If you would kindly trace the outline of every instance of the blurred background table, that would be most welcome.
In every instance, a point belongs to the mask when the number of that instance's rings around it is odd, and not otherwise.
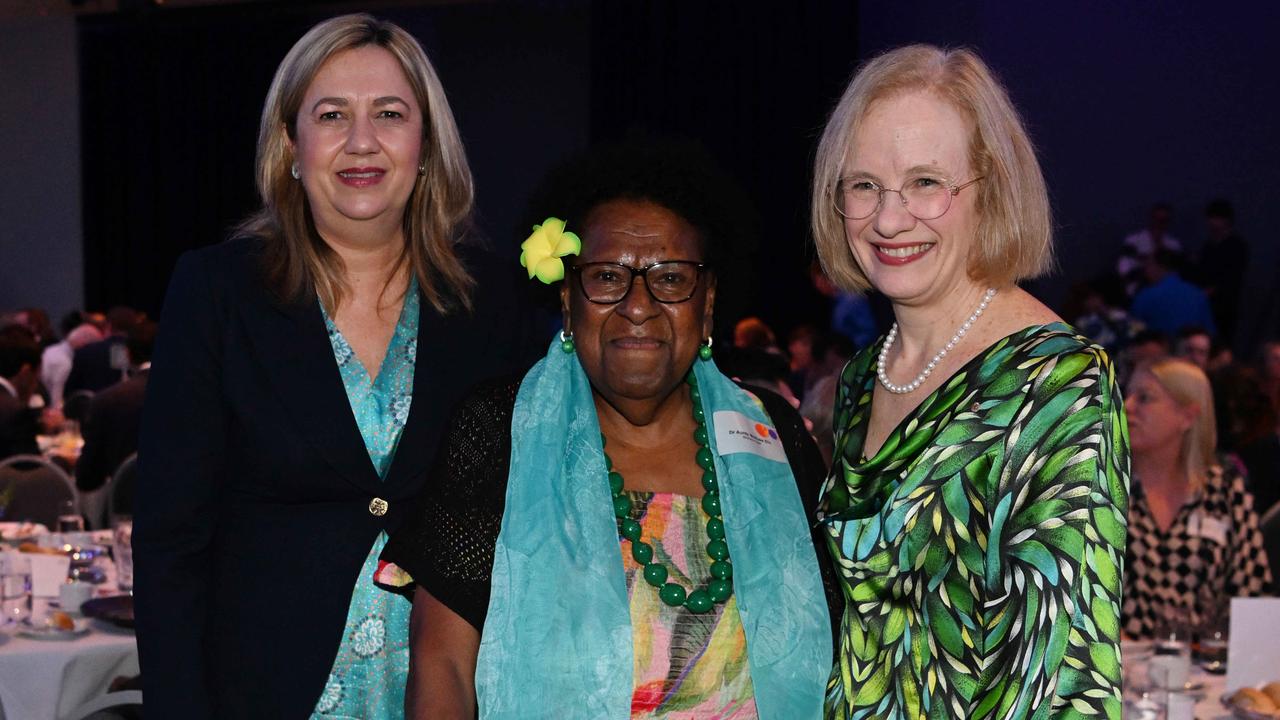
[[[119,676],[133,676],[139,673],[136,639],[132,630],[118,628],[100,620],[89,620],[89,633],[69,640],[36,640],[6,633],[0,634],[0,718],[7,720],[62,720],[74,709],[107,692],[112,680]]]
[[[1193,662],[1189,677],[1190,691],[1183,693],[1171,693],[1168,719],[1173,720],[1196,718],[1194,720],[1232,720],[1231,712],[1220,702],[1226,686],[1226,675],[1206,673],[1199,665]],[[1125,641],[1122,644],[1122,663],[1127,673],[1136,668],[1140,669],[1148,665],[1152,656],[1151,642]],[[1184,710],[1188,706],[1192,707],[1190,715]]]
[[[0,720],[80,720],[68,714],[87,703],[106,694],[115,677],[139,675],[136,638],[132,629],[118,627],[106,621],[89,618],[87,633],[65,639],[37,639],[20,636],[16,625],[0,626]],[[114,563],[105,555],[94,560],[94,567],[102,571],[103,581],[95,586],[93,597],[98,598],[124,594],[118,588]],[[95,542],[109,542],[109,531],[89,534]]]

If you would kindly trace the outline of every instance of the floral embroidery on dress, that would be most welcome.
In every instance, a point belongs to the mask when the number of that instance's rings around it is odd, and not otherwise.
[[[340,704],[342,697],[342,686],[339,677],[335,674],[331,672],[321,697],[316,708],[316,713],[328,713],[333,711]]]
[[[407,420],[411,405],[412,395],[399,395],[392,401],[392,409],[396,423],[404,424]]]
[[[353,357],[354,353],[344,336],[340,333],[335,325],[326,317],[326,323],[329,337],[336,361],[339,367],[343,367],[348,365]]]
[[[356,653],[362,657],[370,657],[375,655],[385,647],[386,626],[383,618],[377,615],[370,615],[363,620],[351,637],[351,644]]]

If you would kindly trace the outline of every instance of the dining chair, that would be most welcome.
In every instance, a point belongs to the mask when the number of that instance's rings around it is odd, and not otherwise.
[[[66,471],[43,457],[35,455],[16,455],[0,461],[0,496],[8,497],[3,509],[4,518],[10,520],[27,520],[40,523],[51,529],[56,529],[58,518],[62,511],[63,504],[69,501],[74,502],[76,497],[74,482]]]
[[[107,503],[107,527],[113,518],[118,515],[132,515],[134,480],[137,462],[137,453],[135,452],[125,459],[110,477],[106,485]]]

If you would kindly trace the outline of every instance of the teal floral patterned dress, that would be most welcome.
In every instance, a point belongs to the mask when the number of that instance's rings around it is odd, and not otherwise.
[[[836,663],[828,683],[826,718],[1121,718],[1119,617],[1129,483],[1127,430],[1111,364],[1103,350],[1061,323],[1027,328],[995,343],[955,374],[905,418],[871,459],[863,456],[880,344],[863,351],[843,371],[837,399],[834,466],[822,492],[819,512],[847,602]]]
[[[398,595],[381,591],[372,582],[379,556],[389,537],[382,532],[374,543],[356,580],[342,642],[326,685],[311,717],[315,719],[344,719],[379,720],[402,718],[409,657],[408,632],[411,604]],[[393,337],[375,379],[369,375],[327,313],[323,317],[348,398],[371,460],[381,477],[385,477],[398,445],[411,406],[419,317],[419,299],[416,282],[411,281]]]

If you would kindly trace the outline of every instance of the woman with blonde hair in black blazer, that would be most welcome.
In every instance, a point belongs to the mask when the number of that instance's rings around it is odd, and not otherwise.
[[[258,145],[257,182],[263,205],[231,241],[184,255],[174,273],[165,305],[143,426],[136,504],[137,620],[149,715],[160,717],[399,717],[407,667],[408,604],[370,584],[379,551],[425,478],[447,411],[472,381],[522,363],[511,333],[510,300],[475,291],[476,261],[466,262],[458,246],[472,207],[472,181],[461,142],[438,78],[418,43],[403,29],[365,15],[348,15],[320,23],[299,40],[278,68],[264,105]]]

